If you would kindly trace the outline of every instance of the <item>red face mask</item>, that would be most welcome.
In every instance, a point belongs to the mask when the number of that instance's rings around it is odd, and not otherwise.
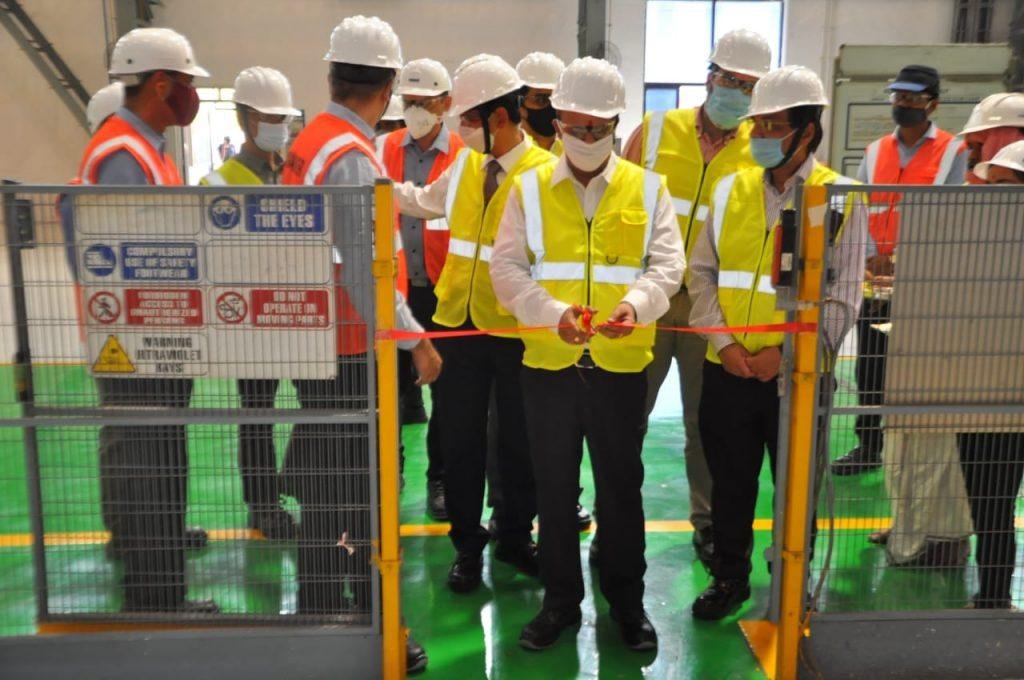
[[[177,81],[173,81],[173,88],[165,103],[173,113],[177,126],[187,126],[195,119],[199,108],[199,98],[196,90],[192,86],[183,84]]]

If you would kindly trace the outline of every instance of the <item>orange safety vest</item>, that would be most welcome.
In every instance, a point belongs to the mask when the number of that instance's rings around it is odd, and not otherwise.
[[[316,116],[299,134],[289,152],[282,171],[281,183],[285,185],[322,186],[326,176],[335,161],[351,151],[360,153],[370,160],[381,176],[385,176],[384,169],[377,158],[374,143],[352,124],[326,111]],[[366,325],[358,313],[346,290],[340,285],[343,263],[334,263],[337,353],[340,357],[366,353],[368,349]],[[398,277],[396,283],[399,291],[406,295],[408,278],[399,234],[397,240]],[[398,232],[397,211],[395,217],[395,228]]]
[[[175,186],[183,184],[179,171],[171,156],[165,152],[161,155],[131,124],[114,114],[107,119],[95,133],[84,151],[79,168],[78,176],[71,182],[87,185],[96,184],[99,169],[103,161],[115,152],[126,151],[132,155],[146,174],[148,184],[153,185]]]
[[[443,268],[447,256],[450,234],[446,216],[423,221],[424,258],[428,277],[432,284],[436,284]],[[387,135],[383,140],[382,159],[389,177],[396,182],[404,181],[404,141],[406,130],[399,130]],[[462,140],[456,133],[448,131],[448,153],[437,153],[425,183],[431,184],[453,163],[464,144]]]
[[[941,185],[945,183],[957,154],[964,149],[965,144],[946,131],[936,128],[934,138],[926,139],[905,167],[901,168],[898,141],[895,134],[888,135],[873,142],[866,148],[864,161],[867,172],[867,184]],[[875,192],[871,194],[869,212],[869,231],[880,255],[892,255],[898,239],[900,193]]]

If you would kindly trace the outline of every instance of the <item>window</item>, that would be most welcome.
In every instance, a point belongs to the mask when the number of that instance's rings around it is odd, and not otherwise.
[[[645,63],[645,111],[662,110],[699,105],[704,100],[708,58],[718,38],[732,30],[744,28],[758,32],[767,39],[773,50],[773,68],[781,64],[783,0],[648,0],[646,18]]]

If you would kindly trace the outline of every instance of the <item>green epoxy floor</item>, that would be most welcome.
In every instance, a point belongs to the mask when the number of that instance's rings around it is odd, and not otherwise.
[[[445,535],[404,537],[403,602],[407,624],[428,650],[431,664],[424,678],[480,678],[763,678],[736,622],[741,618],[763,618],[767,608],[769,579],[761,553],[770,540],[769,531],[755,531],[753,596],[737,614],[719,623],[695,622],[689,614],[690,604],[709,579],[694,557],[688,532],[648,532],[646,606],[660,637],[658,654],[635,654],[624,649],[585,560],[590,535],[582,534],[580,550],[588,589],[582,630],[546,652],[528,653],[516,645],[519,629],[540,609],[540,584],[487,557],[484,588],[470,595],[455,595],[444,584],[453,551]],[[818,606],[823,611],[961,607],[974,589],[973,568],[928,573],[886,569],[883,551],[864,542],[871,526],[836,531],[831,573]],[[294,610],[294,547],[235,538],[213,541],[207,549],[189,557],[191,597],[214,597],[226,612],[277,614]],[[34,633],[31,556],[22,538],[28,531],[21,432],[0,428],[0,635],[25,635]],[[94,428],[64,428],[40,433],[45,498],[61,499],[46,505],[48,532],[100,532]],[[225,530],[244,528],[246,518],[236,466],[234,427],[199,426],[190,428],[190,523]],[[687,490],[681,453],[683,442],[677,384],[666,384],[645,445],[645,509],[648,520],[684,520],[687,515]],[[83,574],[94,583],[117,584],[117,566],[105,557],[102,542],[90,539],[81,544],[47,547],[50,567],[66,576],[51,594],[53,604],[96,611],[117,611],[117,587],[85,589],[71,574]],[[836,480],[836,517],[886,518],[888,511],[881,472]],[[405,427],[407,485],[401,499],[401,522],[406,525],[430,524],[424,510],[425,425]],[[36,376],[39,394],[84,395],[93,388],[82,367],[42,367]],[[194,405],[225,405],[223,395],[234,392],[229,382],[199,382]],[[831,457],[843,454],[853,443],[850,418],[834,419]],[[757,518],[771,518],[771,480],[766,468],[762,473]],[[593,486],[586,461],[583,470],[584,504],[593,504]],[[840,367],[840,392],[850,396],[849,366]],[[294,404],[290,386],[283,386],[278,406]],[[11,370],[2,368],[0,384],[10,395]],[[281,426],[277,433],[279,456],[289,433]],[[16,408],[4,402],[0,414],[13,416]],[[820,539],[816,565],[823,559],[825,542]],[[230,583],[210,575],[238,574]],[[60,401],[90,401],[67,397]]]

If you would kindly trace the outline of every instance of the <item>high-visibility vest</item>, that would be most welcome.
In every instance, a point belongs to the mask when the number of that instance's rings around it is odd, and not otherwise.
[[[433,321],[440,325],[451,328],[461,327],[469,317],[476,327],[483,330],[515,328],[517,320],[498,302],[492,287],[489,265],[497,229],[516,175],[550,161],[555,157],[527,139],[527,148],[513,168],[509,170],[484,210],[485,155],[464,147],[458,155],[453,166],[447,191],[445,213],[451,230],[446,260],[434,290],[438,302]],[[503,337],[519,337],[516,332],[499,332],[491,334]]]
[[[235,157],[232,157],[199,181],[200,185],[207,186],[248,186],[265,184],[261,178]]]
[[[424,258],[428,277],[432,284],[436,284],[444,265],[448,250],[449,234],[448,222],[445,217],[423,221]],[[382,148],[382,160],[389,177],[396,182],[404,181],[404,165],[405,149],[403,143],[407,130],[397,130],[385,136]],[[454,161],[459,151],[464,145],[463,140],[455,133],[448,130],[448,153],[437,153],[427,178],[427,184],[433,183]]]
[[[100,167],[104,161],[116,152],[125,151],[131,154],[145,173],[148,185],[182,185],[181,175],[170,154],[160,152],[141,134],[130,124],[115,113],[108,118],[94,134],[82,155],[76,180],[84,185],[96,185]]]
[[[714,156],[710,163],[705,164],[698,138],[697,121],[698,109],[689,108],[647,113],[642,124],[641,147],[641,160],[644,167],[665,176],[679,224],[688,263],[697,239],[701,232],[708,213],[714,186],[720,178],[750,167],[757,167],[750,150],[750,135],[752,124],[748,119],[741,122],[734,137]]]
[[[315,117],[300,133],[292,145],[282,171],[281,183],[285,185],[321,186],[334,162],[347,153],[352,151],[363,154],[375,167],[381,177],[385,176],[384,169],[377,157],[373,142],[351,123],[324,111]],[[343,356],[367,353],[367,328],[352,302],[346,290],[340,285],[343,263],[339,262],[336,254],[334,267],[335,283],[335,304],[338,354]],[[401,248],[400,234],[396,234],[396,254],[398,261],[398,275],[395,286],[405,295],[407,291],[407,275],[405,269],[404,252]],[[395,227],[398,231],[397,211],[395,217]]]
[[[593,307],[602,318],[610,315],[644,271],[659,194],[665,191],[663,177],[620,159],[589,226],[571,181],[563,181],[552,187],[551,179],[557,163],[549,163],[525,172],[516,179],[516,188],[523,211],[532,278],[559,301]],[[627,337],[613,340],[598,334],[589,340],[589,350],[594,363],[605,370],[622,373],[642,371],[652,360],[655,326],[637,326]],[[566,344],[554,331],[524,333],[524,365],[547,370],[559,370],[577,363],[585,347]]]
[[[898,141],[894,133],[874,141],[865,150],[864,161],[868,184],[944,185],[957,154],[965,148],[964,143],[946,131],[935,128],[936,134],[934,138],[925,139],[906,166],[901,169]],[[900,193],[874,192],[870,196],[869,219],[869,231],[880,255],[892,255],[898,238]]]
[[[714,216],[706,228],[711,229],[719,260],[717,288],[718,302],[727,326],[734,327],[785,323],[785,312],[776,308],[776,294],[772,279],[775,234],[779,221],[766,230],[764,183],[764,169],[759,167],[744,170],[723,178],[716,187],[713,198]],[[780,332],[766,333],[736,333],[735,339],[752,354],[765,348],[782,344],[784,336]],[[816,162],[804,186],[856,183],[825,166]],[[834,238],[837,242],[856,202],[847,199],[842,205],[843,221]],[[714,346],[709,343],[706,356],[712,362],[721,363]]]

